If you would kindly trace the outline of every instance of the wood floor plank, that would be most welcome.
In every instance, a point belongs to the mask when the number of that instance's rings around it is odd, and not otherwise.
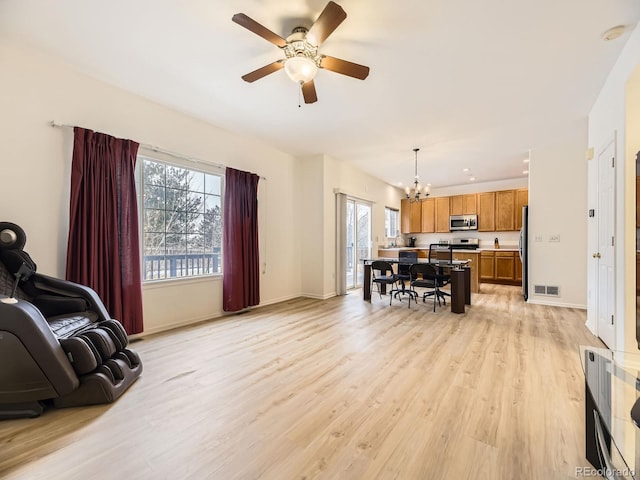
[[[585,328],[586,311],[524,304],[518,287],[486,285],[463,315],[452,314],[448,307],[432,312],[432,304],[395,302],[373,295],[371,303],[363,302],[358,292],[326,300],[298,299],[144,338],[133,345],[143,358],[145,373],[119,401],[112,405],[47,411],[41,418],[0,422],[0,478],[15,479],[203,479],[448,479],[575,478],[576,467],[589,465],[584,457],[583,380],[578,353],[579,344],[602,346]]]

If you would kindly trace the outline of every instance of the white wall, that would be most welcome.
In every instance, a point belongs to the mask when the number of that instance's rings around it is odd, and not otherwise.
[[[372,202],[372,230],[371,234],[372,242],[371,247],[373,256],[377,254],[378,247],[384,243],[385,233],[385,207],[400,209],[401,190],[386,183],[355,168],[348,164],[325,155],[325,177],[324,196],[325,214],[325,271],[324,288],[325,294],[334,295],[335,291],[336,239],[335,191],[337,190],[350,196]]]
[[[636,27],[610,73],[589,115],[588,145],[597,151],[602,147],[615,135],[616,141],[615,148],[618,161],[616,168],[616,236],[618,240],[615,251],[616,285],[615,313],[616,323],[616,349],[630,351],[638,351],[635,337],[635,208],[635,155],[631,155],[632,145],[637,144],[637,133],[630,133],[626,124],[627,118],[626,113],[628,108],[638,109],[637,104],[631,105],[626,97],[628,81],[640,63],[640,29]],[[593,296],[596,263],[592,260],[589,264],[589,279],[588,296]],[[590,308],[587,324],[592,331],[596,332],[596,322],[595,313]],[[591,230],[589,234],[590,251],[597,251],[597,238]],[[595,185],[597,172],[591,168],[589,172],[589,185]],[[590,202],[596,202],[594,198],[589,198]],[[592,203],[589,208],[595,208]]]
[[[587,268],[587,162],[586,157],[587,135],[587,118],[564,128],[562,142],[530,151],[529,180],[529,302],[542,304],[586,308]],[[560,295],[555,297],[537,295],[533,293],[533,285],[558,286]],[[560,242],[551,242],[549,237],[559,235]]]
[[[40,272],[64,277],[68,223],[70,168],[73,136],[71,129],[50,127],[50,121],[81,126],[176,152],[195,158],[254,172],[266,178],[259,181],[261,269],[261,304],[273,303],[302,295],[325,299],[335,294],[335,188],[354,197],[372,200],[373,252],[384,242],[384,206],[400,208],[401,191],[346,164],[322,155],[298,159],[244,136],[238,136],[81,74],[66,65],[30,49],[3,41],[0,47],[2,66],[0,90],[11,94],[0,97],[0,127],[5,134],[0,150],[5,182],[0,194],[0,219],[22,224],[29,236],[27,249],[37,261]],[[144,284],[145,334],[222,315],[222,277],[204,278]]]
[[[27,250],[33,257],[41,272],[64,277],[68,225],[69,191],[72,131],[48,126],[51,120],[80,126],[164,148],[190,156],[254,172],[268,179],[259,183],[261,209],[267,221],[261,219],[261,259],[263,263],[261,282],[261,303],[265,304],[300,296],[300,276],[301,246],[297,235],[299,215],[299,194],[296,190],[296,159],[247,137],[235,135],[78,73],[67,66],[22,46],[13,45],[4,40],[0,46],[0,113],[0,130],[2,134],[0,153],[4,183],[0,191],[0,219],[21,224],[28,234]],[[219,277],[158,284],[144,288],[145,333],[221,315],[222,283]]]
[[[325,298],[324,286],[325,270],[324,256],[325,246],[324,226],[326,213],[326,207],[324,203],[324,158],[321,154],[301,159],[298,165],[298,201],[301,206],[299,223],[300,227],[299,235],[302,254],[301,289],[302,295],[313,298]]]

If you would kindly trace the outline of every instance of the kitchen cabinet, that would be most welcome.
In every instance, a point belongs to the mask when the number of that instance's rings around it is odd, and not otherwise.
[[[495,231],[511,231],[515,230],[515,201],[516,195],[514,190],[507,190],[503,191],[499,191],[495,192]]]
[[[463,215],[463,209],[464,195],[456,195],[449,197],[450,201],[450,215]]]
[[[495,231],[495,192],[486,192],[477,194],[478,204],[478,231]]]
[[[480,281],[489,281],[494,280],[495,276],[494,260],[495,258],[493,251],[481,251],[480,256]]]
[[[515,282],[518,284],[522,284],[522,262],[521,260],[518,252],[516,252],[514,257],[515,259]]]
[[[515,265],[514,252],[498,252],[494,252],[495,258],[495,266],[494,270],[495,274],[495,280],[511,282],[515,281]]]
[[[505,284],[514,285],[521,284],[522,278],[522,265],[517,251],[481,251],[480,256],[480,281],[490,283]]]
[[[528,205],[528,189],[519,189],[515,191],[515,230],[519,231],[522,227],[522,207]]]
[[[401,199],[401,233],[417,233],[421,232],[422,214],[421,208],[422,202],[411,201],[408,199]]]
[[[428,198],[422,201],[422,208],[421,233],[433,233],[436,231],[435,212],[435,198]]]
[[[480,261],[479,257],[479,253],[475,251],[468,251],[462,252],[453,252],[452,256],[454,260],[467,260],[469,261],[468,265],[471,269],[470,273],[471,275],[471,293],[480,293],[480,288],[479,286],[480,282],[480,276],[479,265]]]
[[[466,194],[464,195],[458,195],[449,197],[450,199],[450,215],[469,215],[478,213],[477,208],[477,194]]]
[[[478,214],[477,201],[477,194],[464,194],[463,197],[463,209],[462,214],[466,215],[469,214]]]
[[[640,176],[636,176],[636,227],[640,229]]]
[[[640,254],[636,252],[636,296],[640,296]]]
[[[435,200],[435,208],[436,230],[437,234],[438,233],[450,232],[450,206],[449,197],[436,197]]]

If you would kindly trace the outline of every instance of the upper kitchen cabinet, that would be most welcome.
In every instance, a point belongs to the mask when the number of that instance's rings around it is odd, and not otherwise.
[[[420,233],[422,226],[422,202],[411,201],[408,199],[401,199],[401,233]]]
[[[496,231],[495,218],[496,196],[495,192],[486,192],[477,194],[478,208],[478,231]]]
[[[477,194],[467,194],[463,195],[450,196],[450,215],[464,215],[477,214]]]
[[[449,197],[450,201],[449,200],[450,206],[450,215],[463,215],[463,195],[456,195]]]
[[[439,233],[450,232],[450,197],[436,197],[435,200],[435,208],[436,228],[436,232]]]
[[[515,190],[507,190],[495,192],[495,231],[511,231],[515,230],[515,205],[516,195]]]
[[[463,209],[462,214],[467,215],[472,215],[478,213],[477,202],[477,194],[467,194],[463,196]]]
[[[520,189],[515,191],[515,230],[520,230],[522,227],[522,207],[528,205],[528,189]]]
[[[422,201],[422,216],[421,229],[422,233],[433,233],[436,231],[435,210],[435,198],[428,198]]]

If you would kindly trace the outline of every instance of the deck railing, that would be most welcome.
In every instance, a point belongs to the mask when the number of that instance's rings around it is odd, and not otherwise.
[[[175,278],[211,274],[220,272],[220,252],[200,254],[147,255],[143,257],[143,279],[146,280],[170,278]]]

